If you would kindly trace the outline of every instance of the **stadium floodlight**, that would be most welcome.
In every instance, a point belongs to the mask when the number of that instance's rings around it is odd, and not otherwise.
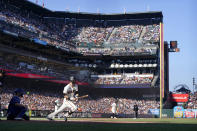
[[[157,67],[157,66],[156,62],[154,65],[153,63],[153,67]]]
[[[129,68],[127,67],[130,65],[126,64],[124,66],[125,68]]]
[[[147,67],[147,64],[142,65],[145,67]]]
[[[142,67],[144,65],[140,64],[139,63],[138,67]]]
[[[116,66],[113,64],[111,64],[110,67],[113,68]]]
[[[134,64],[134,67],[138,67],[138,65],[136,64]]]
[[[152,67],[152,64],[148,64],[148,67]]]
[[[129,67],[132,68],[134,66],[131,64],[129,64]]]
[[[120,68],[123,68],[123,64],[120,64]]]
[[[119,68],[119,64],[115,64],[115,68]]]
[[[92,64],[89,64],[89,67],[92,67]]]

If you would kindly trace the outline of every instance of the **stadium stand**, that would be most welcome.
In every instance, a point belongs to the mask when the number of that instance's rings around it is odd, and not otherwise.
[[[22,103],[28,106],[33,110],[54,110],[55,100],[60,99],[60,100],[62,104],[63,99],[60,97],[58,93],[52,93],[47,92],[35,91],[28,90],[29,94],[24,95],[24,97],[22,101]],[[140,110],[139,109],[139,114],[148,114],[149,109],[158,109],[159,107],[159,101],[151,100],[145,100],[126,98],[119,98],[118,109],[119,107],[119,114],[132,114],[134,113],[132,109],[135,102],[137,102]],[[88,99],[80,100],[80,102],[76,104],[81,108],[83,112],[100,113],[111,113],[111,105],[115,98],[111,97],[98,97],[100,98],[92,99]],[[5,101],[2,101],[2,105],[3,109],[7,109],[8,104],[10,99],[11,99],[13,90],[10,89],[5,92],[2,93],[2,99]]]
[[[86,25],[87,24],[91,26],[87,27],[83,25],[79,26],[77,24],[77,18],[67,19],[63,22],[49,23],[46,21],[50,21],[46,18],[43,18],[37,15],[32,12],[28,12],[26,9],[21,10],[11,5],[4,4],[3,8],[0,11],[0,20],[2,25],[1,29],[5,32],[10,32],[17,36],[21,36],[29,38],[35,41],[45,45],[47,44],[65,49],[70,50],[84,54],[91,53],[109,54],[110,55],[116,54],[123,55],[119,52],[126,52],[122,54],[125,54],[134,52],[138,52],[140,53],[144,52],[148,52],[152,53],[152,50],[156,50],[158,46],[151,43],[155,42],[159,42],[159,24],[147,25],[138,25],[108,26],[108,22],[104,21],[101,27],[96,26],[96,21],[86,21]],[[75,49],[69,45],[90,45],[85,48],[79,49],[81,48]],[[109,49],[97,47],[97,50],[92,48],[96,46],[109,45],[109,43],[113,50]],[[140,47],[141,43],[148,45],[154,45],[153,47]],[[115,44],[120,45],[120,47],[113,48]],[[128,47],[127,43],[131,43]]]
[[[139,114],[147,114],[149,109],[159,109],[159,103],[156,94],[158,91],[159,52],[160,28],[159,23],[162,17],[160,12],[143,14],[124,14],[104,15],[63,12],[53,12],[24,1],[28,6],[21,7],[12,0],[8,1],[4,0],[0,2],[0,34],[0,44],[1,48],[0,57],[0,68],[6,70],[8,79],[7,85],[7,89],[3,90],[1,103],[3,108],[7,110],[7,104],[12,96],[12,93],[15,88],[13,84],[17,83],[20,88],[19,83],[28,80],[23,78],[14,78],[8,73],[24,73],[33,75],[47,76],[47,78],[41,79],[31,79],[30,84],[26,83],[22,86],[28,94],[26,94],[22,103],[26,105],[30,105],[31,110],[54,111],[54,102],[57,98],[62,100],[62,88],[66,83],[70,76],[75,76],[78,82],[85,82],[89,84],[80,87],[80,93],[90,93],[91,98],[81,100],[78,104],[82,109],[83,112],[100,113],[110,113],[111,103],[118,98],[119,102],[119,114],[133,114],[132,107],[136,101],[139,107]],[[110,91],[102,88],[113,88]],[[148,96],[147,99],[141,97],[144,95]],[[57,82],[52,84],[49,80]],[[36,8],[28,8],[33,5]],[[127,91],[121,88],[129,88]],[[114,88],[119,88],[118,90],[114,91]],[[9,82],[15,79],[14,83]],[[41,11],[34,10],[36,9],[43,10]],[[64,81],[64,84],[58,81]],[[119,92],[119,96],[115,95]],[[37,84],[42,81],[42,84]],[[95,91],[97,94],[93,95]],[[138,95],[141,99],[136,97]]]

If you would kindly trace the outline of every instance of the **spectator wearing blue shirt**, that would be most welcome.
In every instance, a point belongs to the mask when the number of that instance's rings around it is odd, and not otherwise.
[[[14,93],[14,95],[10,101],[8,108],[7,115],[7,120],[29,120],[29,117],[24,113],[29,109],[24,105],[20,104],[21,97],[23,97],[23,95],[24,91],[21,89],[16,89]]]

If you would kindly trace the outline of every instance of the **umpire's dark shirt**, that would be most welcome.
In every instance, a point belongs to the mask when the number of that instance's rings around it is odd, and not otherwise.
[[[134,105],[134,109],[133,109],[135,112],[138,111],[138,106],[136,105]]]

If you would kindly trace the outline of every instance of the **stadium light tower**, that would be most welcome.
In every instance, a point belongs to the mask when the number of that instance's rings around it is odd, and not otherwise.
[[[170,44],[166,41],[163,42],[163,25],[161,22],[160,29],[161,27],[160,31],[161,29],[160,35],[160,118],[162,118],[162,107],[161,105],[163,105],[163,99],[165,95],[163,94],[168,94],[169,92],[169,52],[179,52],[180,50],[181,49],[177,48],[177,41],[170,41]]]

